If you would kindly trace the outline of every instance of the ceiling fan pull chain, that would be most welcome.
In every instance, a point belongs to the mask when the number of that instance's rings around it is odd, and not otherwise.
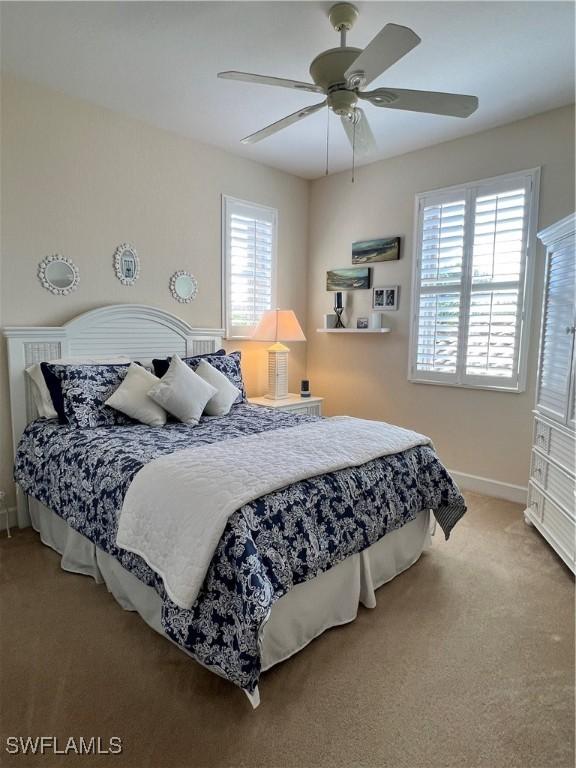
[[[330,110],[328,107],[327,112],[327,120],[326,143],[326,162],[325,175],[327,176],[329,173],[329,136],[330,114]]]
[[[352,178],[351,180],[353,184],[355,181],[355,155],[356,133],[356,115],[354,112],[353,126],[353,130],[352,153]]]

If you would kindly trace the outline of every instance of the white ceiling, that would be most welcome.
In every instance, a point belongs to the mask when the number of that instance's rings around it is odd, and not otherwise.
[[[317,94],[218,80],[217,71],[235,69],[309,81],[308,66],[318,52],[339,45],[338,35],[328,25],[329,2],[6,2],[1,4],[1,63],[6,71],[280,169],[309,178],[321,176],[325,168],[326,116],[324,110],[254,146],[242,146],[239,139],[302,107],[319,101]],[[423,39],[420,45],[370,86],[390,86],[466,93],[479,96],[480,108],[468,120],[365,107],[380,149],[370,161],[400,154],[574,102],[574,5],[570,2],[359,2],[360,17],[347,42],[363,48],[386,22],[410,26]],[[331,117],[330,172],[350,167],[351,151],[336,117]]]

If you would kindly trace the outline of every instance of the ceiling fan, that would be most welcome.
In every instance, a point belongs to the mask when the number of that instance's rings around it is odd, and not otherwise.
[[[469,116],[478,108],[478,100],[476,96],[436,92],[382,87],[374,90],[362,90],[420,43],[421,39],[410,28],[391,23],[384,26],[364,50],[347,46],[346,37],[356,20],[359,12],[354,5],[342,1],[331,8],[329,14],[330,23],[340,35],[340,47],[327,50],[319,54],[310,64],[311,83],[236,71],[218,72],[218,78],[289,88],[323,94],[327,97],[321,102],[301,109],[242,139],[242,143],[251,144],[266,138],[327,106],[338,116],[355,151],[363,155],[369,154],[377,147],[365,114],[357,101],[366,101],[374,106],[464,118]]]

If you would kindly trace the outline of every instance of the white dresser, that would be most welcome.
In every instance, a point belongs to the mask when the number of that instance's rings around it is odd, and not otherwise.
[[[575,287],[576,275],[576,213],[542,231],[538,236],[547,249],[536,402],[528,503],[525,513],[526,521],[534,525],[571,569],[575,572],[576,502],[575,430],[576,324]]]

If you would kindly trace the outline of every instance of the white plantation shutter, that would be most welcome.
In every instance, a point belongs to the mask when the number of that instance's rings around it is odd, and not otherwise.
[[[470,301],[466,354],[466,374],[470,376],[494,376],[513,379],[516,367],[519,339],[517,329],[521,297],[517,289],[506,290],[472,291]]]
[[[528,326],[528,303],[533,267],[531,253],[535,236],[538,169],[444,190],[419,195],[414,278],[410,379],[417,381],[516,390],[523,390],[526,366],[526,330]]]
[[[554,420],[563,422],[566,417],[566,403],[569,398],[571,384],[572,350],[575,336],[567,331],[574,325],[574,290],[576,282],[576,265],[574,259],[573,247],[569,241],[564,244],[561,243],[549,252],[546,279],[546,300],[543,312],[541,346],[541,365],[537,396],[537,404],[540,411]],[[574,413],[574,399],[572,398],[569,421],[572,421]]]
[[[225,322],[227,337],[249,337],[265,311],[273,308],[275,303],[276,242],[277,210],[228,197],[223,197],[223,267]]]
[[[417,366],[420,371],[431,371],[443,374],[455,374],[457,363],[457,350],[460,308],[460,297],[458,293],[448,293],[432,294],[422,293],[420,297],[419,314],[420,321],[417,352]]]
[[[463,265],[465,200],[457,197],[423,207],[422,215],[420,265],[420,289],[418,303],[419,332],[417,338],[416,365],[418,370],[438,374],[439,378],[455,376],[457,367],[460,312],[460,289]]]

